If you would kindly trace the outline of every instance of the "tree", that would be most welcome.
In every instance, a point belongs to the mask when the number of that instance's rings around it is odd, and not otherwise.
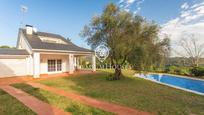
[[[11,48],[11,47],[6,45],[2,45],[1,47],[0,45],[0,48]]]
[[[148,65],[149,62],[142,62],[147,60],[144,60],[142,58],[148,59],[152,62],[151,53],[157,52],[155,53],[159,56],[161,51],[161,46],[163,46],[162,42],[158,42],[158,35],[159,27],[155,24],[147,22],[145,19],[140,16],[136,16],[131,13],[125,11],[120,9],[115,5],[113,3],[109,3],[101,15],[93,17],[93,18],[90,24],[85,26],[81,34],[83,36],[82,37],[86,38],[88,45],[91,45],[92,49],[96,48],[97,46],[103,42],[105,42],[110,50],[109,57],[113,66],[115,66],[115,73],[113,79],[118,80],[122,74],[121,71],[121,66],[127,61],[131,63],[131,65],[137,64],[136,59],[134,59],[135,55],[137,58],[142,60],[140,64],[143,65]],[[153,60],[158,61],[156,58],[156,56]]]
[[[133,66],[134,69],[141,71],[152,71],[162,69],[164,68],[165,64],[166,63],[169,56],[170,47],[169,44],[169,40],[170,39],[166,38],[160,41],[156,41],[155,43],[147,40],[147,41],[145,44],[144,42],[136,46],[136,48],[132,49],[135,51],[129,56],[128,60],[131,64],[135,64]],[[144,38],[143,40],[145,40]]]
[[[186,32],[185,36],[183,36],[180,40],[178,45],[181,47],[182,47],[183,51],[179,52],[175,50],[176,53],[183,57],[188,58],[192,66],[196,66],[196,68],[199,64],[200,58],[204,56],[204,44],[198,41],[197,36],[196,38],[195,34],[187,34]],[[185,53],[182,53],[183,52]]]

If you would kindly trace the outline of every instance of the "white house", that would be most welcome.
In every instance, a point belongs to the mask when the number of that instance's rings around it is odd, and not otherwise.
[[[48,74],[59,73],[68,72],[72,74],[78,66],[78,58],[81,56],[92,56],[92,70],[94,71],[96,70],[95,61],[95,56],[93,51],[83,48],[77,46],[68,40],[67,40],[63,37],[59,35],[50,33],[36,31],[36,29],[29,25],[26,25],[25,29],[19,29],[17,44],[16,49],[0,49],[0,78],[4,77],[17,76],[24,76],[31,75],[35,78],[41,77],[39,76],[43,74]]]

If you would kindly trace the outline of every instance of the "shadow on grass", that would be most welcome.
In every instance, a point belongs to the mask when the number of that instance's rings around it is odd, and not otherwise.
[[[49,103],[49,102],[46,97],[43,96],[43,93],[42,95],[39,88],[35,88],[29,85],[23,83],[19,83],[18,84],[14,84],[10,85],[21,90],[35,97],[36,97],[41,100],[47,103]]]
[[[39,88],[37,88],[31,87],[31,86],[24,83],[16,83],[18,84],[14,84],[10,85],[25,92],[31,95],[44,102],[49,104],[49,100],[46,98],[48,97],[46,97],[41,93]],[[47,109],[49,109],[49,113],[52,114],[54,114],[53,110],[50,106],[50,108]]]
[[[84,95],[118,104],[127,106],[145,111],[151,112],[157,114],[167,114],[165,115],[174,114],[180,114],[178,115],[187,114],[204,114],[204,97],[194,94],[180,90],[179,90],[158,84],[142,79],[133,77],[133,72],[124,71],[125,77],[120,80],[114,81],[107,81],[106,78],[112,71],[101,71],[96,74],[75,75],[72,77],[63,78],[59,78],[52,80],[48,80],[40,81],[40,83],[51,86],[55,87],[60,88],[67,91],[73,91]]]
[[[43,101],[52,105],[54,105],[62,109],[67,112],[71,112],[74,115],[93,115],[97,114],[104,115],[112,115],[112,113],[104,112],[106,111],[101,110],[91,107],[84,105],[80,103],[67,98],[44,90],[37,88],[35,88],[27,84],[20,83],[22,84],[14,84],[13,86],[22,90],[30,94]]]

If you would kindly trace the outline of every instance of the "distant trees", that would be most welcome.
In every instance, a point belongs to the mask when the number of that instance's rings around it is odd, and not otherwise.
[[[2,45],[1,47],[0,45],[0,48],[11,48],[11,47],[6,45]]]
[[[68,41],[72,41],[71,40],[68,36],[66,40]]]
[[[179,42],[179,46],[182,47],[183,51],[180,52],[176,51],[180,56],[188,58],[189,60],[192,65],[192,66],[196,66],[196,68],[199,64],[201,57],[203,57],[204,55],[204,43],[203,43],[199,41],[198,40],[195,35],[196,34],[185,34],[187,35],[183,36]]]
[[[90,24],[85,26],[81,34],[85,38],[89,45],[91,45],[93,49],[103,42],[105,42],[107,46],[110,50],[110,54],[109,57],[112,65],[115,65],[115,73],[113,77],[114,81],[120,79],[121,74],[121,66],[127,62],[131,64],[135,69],[142,71],[148,70],[148,69],[160,66],[164,61],[166,56],[168,56],[169,48],[169,38],[162,39],[164,40],[159,39],[158,35],[159,29],[158,25],[152,22],[149,22],[140,16],[136,16],[131,13],[125,11],[120,9],[115,4],[109,3],[101,15],[93,17],[93,18]]]

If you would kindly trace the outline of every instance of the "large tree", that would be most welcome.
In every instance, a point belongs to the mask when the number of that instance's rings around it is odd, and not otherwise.
[[[116,80],[120,79],[121,74],[121,67],[124,63],[128,61],[132,65],[139,64],[137,69],[144,70],[145,66],[149,66],[158,62],[157,58],[164,55],[164,50],[163,46],[166,46],[168,41],[167,39],[160,41],[158,38],[159,27],[155,24],[151,22],[146,21],[145,19],[140,16],[136,16],[131,13],[125,11],[120,9],[115,4],[109,3],[101,15],[93,17],[93,18],[90,24],[85,26],[83,30],[81,35],[87,39],[88,45],[91,45],[93,49],[103,42],[105,42],[107,46],[110,50],[110,53],[109,57],[112,63],[115,67],[115,74],[113,78]]]

